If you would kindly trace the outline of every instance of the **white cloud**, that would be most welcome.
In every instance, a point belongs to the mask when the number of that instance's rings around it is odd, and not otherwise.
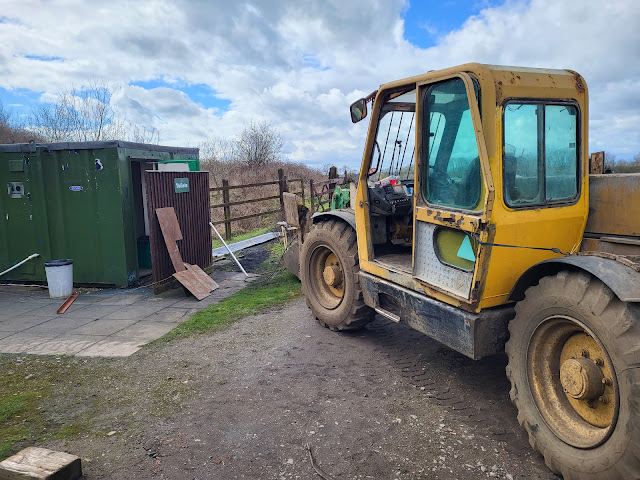
[[[404,22],[401,16],[408,5],[404,0],[252,1],[165,0],[93,2],[61,0],[43,3],[30,0],[4,5],[0,29],[0,87],[31,89],[49,98],[60,90],[98,76],[120,85],[112,101],[128,120],[159,128],[163,144],[194,145],[211,137],[232,137],[249,119],[269,121],[283,133],[289,158],[318,164],[333,163],[359,165],[367,126],[350,124],[347,105],[387,81],[470,61],[502,64],[570,68],[583,73],[589,85],[591,102],[591,150],[607,149],[626,159],[640,151],[640,136],[637,132],[640,88],[640,2],[624,0],[609,3],[593,0],[559,2],[555,0],[508,1],[502,6],[485,8],[455,31],[440,37],[437,46],[422,50],[403,39]],[[178,90],[182,84],[204,84],[232,103],[225,113],[203,105]],[[126,84],[161,79],[167,86],[147,89]],[[27,56],[52,57],[62,60],[44,62]]]

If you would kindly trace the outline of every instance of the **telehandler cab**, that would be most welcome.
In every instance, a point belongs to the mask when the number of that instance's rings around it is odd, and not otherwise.
[[[333,330],[359,328],[372,321],[376,313],[396,322],[402,322],[475,360],[506,349],[512,400],[518,410],[518,422],[527,430],[531,445],[542,453],[549,468],[569,479],[640,479],[640,175],[594,175],[590,181],[588,155],[588,95],[585,80],[574,71],[468,64],[388,83],[351,106],[352,122],[363,120],[370,109],[370,124],[355,196],[345,207],[315,214],[302,243],[294,242],[286,254],[285,264],[300,277],[307,304],[319,322]]]

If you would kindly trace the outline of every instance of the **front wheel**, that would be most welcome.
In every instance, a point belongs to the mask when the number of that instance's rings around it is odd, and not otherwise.
[[[511,398],[518,410],[518,422],[528,431],[530,444],[543,454],[549,468],[567,479],[640,479],[640,307],[619,301],[612,291],[596,278],[584,273],[561,272],[555,276],[542,278],[538,285],[528,288],[524,299],[516,305],[516,316],[509,326],[510,338],[506,346],[508,358],[507,375],[511,382]]]
[[[300,256],[300,269],[302,288],[307,304],[319,322],[332,330],[355,329],[362,327],[374,319],[374,311],[364,303],[359,281],[359,264],[356,233],[347,223],[339,220],[330,220],[313,226],[302,246]]]

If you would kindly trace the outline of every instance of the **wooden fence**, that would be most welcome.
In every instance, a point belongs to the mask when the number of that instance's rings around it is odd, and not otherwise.
[[[310,197],[310,208],[311,214],[318,212],[322,212],[330,210],[334,190],[337,185],[341,185],[345,183],[344,178],[330,178],[329,180],[318,182],[310,181],[309,195]]]
[[[222,187],[218,187],[210,188],[210,193],[222,192],[222,203],[214,204],[210,204],[210,209],[220,208],[224,209],[224,219],[212,223],[215,225],[225,224],[225,239],[230,239],[232,233],[231,228],[232,223],[242,220],[281,212],[284,207],[283,192],[289,192],[289,185],[300,183],[300,191],[292,192],[301,196],[303,205],[305,200],[304,183],[303,179],[288,179],[284,174],[283,169],[278,169],[278,180],[251,184],[237,185],[230,185],[227,179],[222,179]],[[267,196],[258,198],[246,199],[238,201],[230,201],[230,191],[236,189],[251,189],[264,187],[277,184],[278,188],[278,195]],[[231,207],[248,203],[263,202],[271,202],[279,198],[280,208],[263,211],[254,214],[232,217]]]

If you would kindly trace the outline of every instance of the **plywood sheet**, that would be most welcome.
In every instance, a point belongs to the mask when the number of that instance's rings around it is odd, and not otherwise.
[[[298,210],[297,203],[297,198],[295,194],[287,192],[284,192],[283,195],[285,215],[285,220],[289,226],[300,227]]]
[[[197,265],[184,264],[187,270],[193,272],[196,277],[209,288],[209,292],[219,288],[219,285]]]
[[[193,270],[184,270],[173,274],[174,277],[191,293],[199,300],[201,300],[207,297],[211,291],[208,285],[204,282],[195,274]]]
[[[174,208],[173,207],[157,208],[156,210],[156,214],[171,261],[176,272],[180,272],[185,270],[184,262],[183,261],[177,245],[177,240],[182,240],[182,234],[177,219]]]

